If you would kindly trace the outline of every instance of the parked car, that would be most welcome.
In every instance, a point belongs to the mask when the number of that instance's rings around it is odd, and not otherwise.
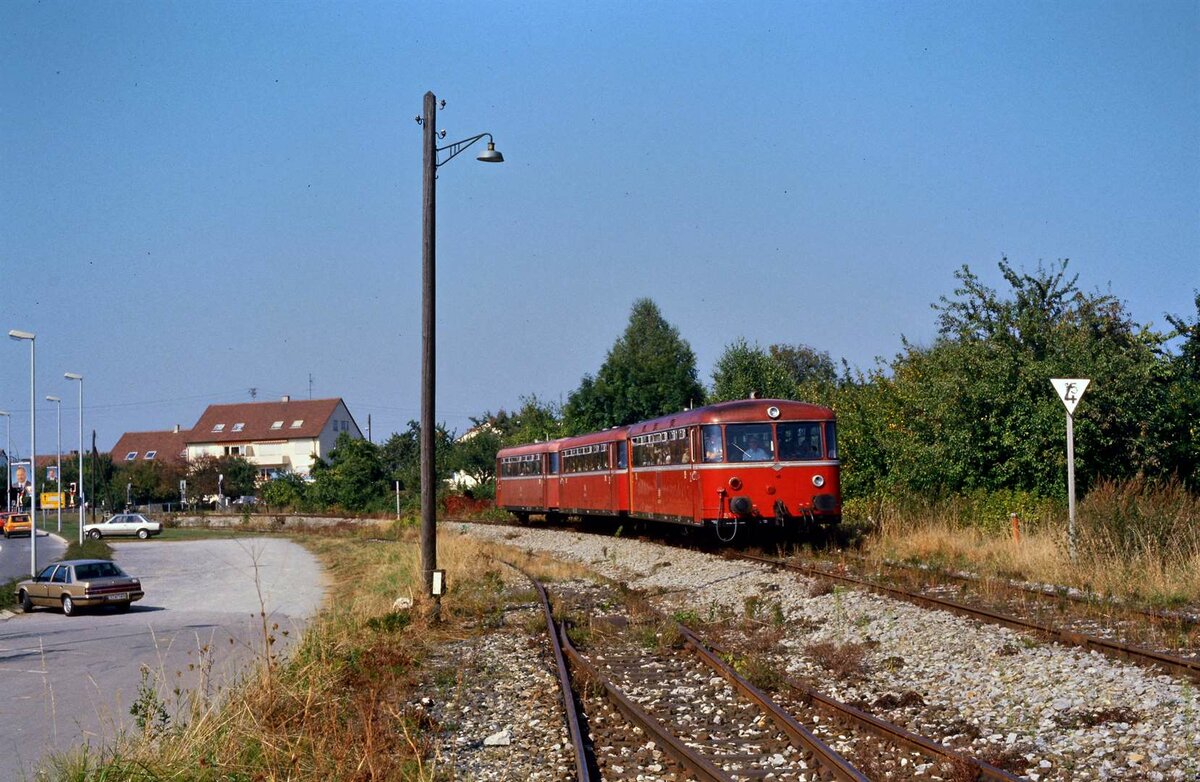
[[[66,616],[72,616],[85,606],[112,605],[120,611],[127,611],[131,603],[145,596],[139,579],[130,576],[110,560],[85,559],[63,561],[46,566],[35,578],[17,583],[16,594],[24,613],[32,612],[35,606],[60,607]]]
[[[255,496],[241,496],[232,501],[232,505],[238,507],[252,507],[258,505],[258,498]]]
[[[28,513],[0,513],[0,526],[3,530],[3,534],[5,538],[9,538],[12,534],[19,533],[32,534],[32,526]]]
[[[146,539],[153,535],[161,534],[163,528],[160,522],[149,520],[137,513],[123,513],[115,515],[101,523],[85,525],[84,530],[85,535],[92,539],[99,539],[103,537],[135,535],[142,539]]]

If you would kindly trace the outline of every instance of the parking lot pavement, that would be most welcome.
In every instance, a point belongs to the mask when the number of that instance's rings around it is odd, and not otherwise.
[[[211,697],[231,686],[263,657],[264,631],[276,638],[273,648],[282,653],[299,638],[307,620],[319,609],[324,593],[324,576],[318,561],[300,545],[274,538],[112,544],[120,567],[141,579],[147,596],[124,615],[101,609],[66,618],[59,610],[46,609],[0,621],[0,693],[4,693],[4,731],[0,733],[0,780],[27,779],[48,750],[64,751],[87,742],[94,746],[136,726],[129,710],[138,695],[144,665],[158,689],[158,698],[171,711],[184,705],[186,697]],[[172,694],[177,685],[184,695]]]
[[[30,576],[30,538],[23,536],[17,536],[7,539],[0,537],[0,584],[15,578],[25,578]],[[62,538],[44,531],[39,531],[37,542],[37,560],[39,568],[59,559],[65,550],[68,543]]]

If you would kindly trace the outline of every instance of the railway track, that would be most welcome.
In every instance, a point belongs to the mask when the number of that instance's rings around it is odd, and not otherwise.
[[[1155,666],[1172,674],[1200,681],[1200,658],[1184,658],[1147,648],[1110,639],[1090,635],[1071,629],[914,591],[886,585],[848,574],[774,558],[742,553],[730,553],[726,556],[801,573],[807,576],[849,585],[926,608],[942,610],[981,621],[1035,634],[1063,644],[1096,651],[1104,655],[1146,666]]]
[[[998,611],[1038,621],[1056,622],[1071,631],[1146,648],[1184,659],[1200,659],[1200,615],[1195,611],[1173,611],[1144,608],[1088,593],[952,571],[897,562],[872,560],[849,552],[838,552],[835,558],[809,560],[816,568],[853,574],[871,573],[870,579],[883,584],[960,602],[982,603]]]
[[[525,572],[538,591],[556,661],[567,723],[576,754],[577,780],[605,779],[800,780],[936,779],[1012,781],[1017,777],[839,702],[799,682],[781,678],[784,685],[772,697],[742,676],[729,661],[738,657],[735,650],[715,650],[695,632],[683,625],[630,612],[605,614],[575,633],[585,639],[582,652],[572,644],[566,631],[554,623],[550,599],[542,584]],[[569,611],[611,605],[610,597],[574,594],[564,598]]]

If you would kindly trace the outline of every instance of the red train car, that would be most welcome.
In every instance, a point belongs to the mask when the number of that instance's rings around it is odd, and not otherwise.
[[[497,504],[523,517],[533,513],[627,517],[715,528],[724,538],[740,527],[770,524],[793,527],[841,521],[840,471],[837,453],[835,416],[829,408],[797,401],[752,399],[725,402],[627,426],[550,442],[503,449],[498,455]]]

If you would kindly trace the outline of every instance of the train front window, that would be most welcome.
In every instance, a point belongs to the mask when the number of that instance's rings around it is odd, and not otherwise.
[[[724,462],[724,454],[722,434],[720,425],[706,425],[702,428],[704,461],[708,463]]]
[[[821,422],[789,422],[777,424],[777,430],[779,443],[780,459],[786,461],[817,460],[822,458],[821,435]]]
[[[726,442],[729,452],[729,460],[734,462],[769,461],[773,459],[774,443],[770,424],[737,424],[726,426]]]
[[[838,456],[836,436],[836,424],[832,421],[825,422],[826,441],[827,455],[829,459],[836,460]]]

